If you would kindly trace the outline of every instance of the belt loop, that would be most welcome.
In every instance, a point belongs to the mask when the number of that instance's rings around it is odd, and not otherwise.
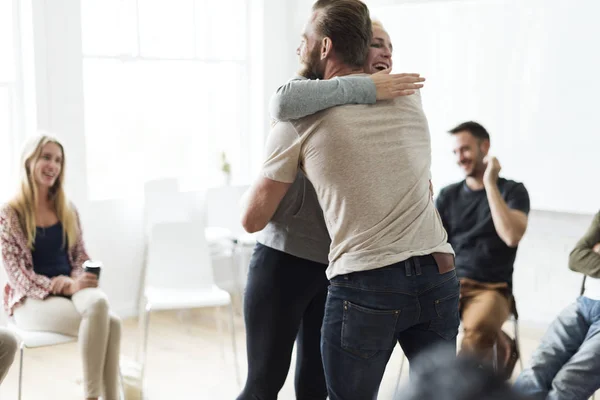
[[[411,266],[410,265],[410,259],[407,259],[405,262],[405,268],[406,276],[412,276]]]
[[[418,276],[422,274],[419,258],[420,257],[414,256],[416,257],[412,257],[413,261],[415,265],[415,274]]]

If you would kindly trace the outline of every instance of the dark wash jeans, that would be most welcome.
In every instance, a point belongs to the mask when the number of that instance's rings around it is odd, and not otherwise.
[[[244,296],[244,316],[245,320],[248,364],[248,372],[246,384],[237,400],[275,400],[284,384],[289,370],[294,342],[297,347],[295,386],[297,400],[324,400],[328,397],[320,351],[321,327],[329,282],[325,274],[326,265],[293,256],[258,243],[255,247],[250,263],[246,288]]]
[[[456,340],[459,324],[459,291],[460,285],[454,269],[440,275],[435,259],[429,255],[416,257],[382,268],[337,276],[331,280],[327,298],[321,343],[323,361],[330,400],[365,400],[376,399],[386,365],[398,341],[410,362],[422,351],[437,344],[445,351],[456,353]]]

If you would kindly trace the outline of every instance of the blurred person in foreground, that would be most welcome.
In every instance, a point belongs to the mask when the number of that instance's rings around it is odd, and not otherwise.
[[[417,362],[415,367],[411,369],[411,374],[409,383],[398,391],[394,400],[534,400],[517,394],[490,366],[482,366],[480,360],[472,354],[465,354],[455,358],[439,346],[434,346],[417,357]]]

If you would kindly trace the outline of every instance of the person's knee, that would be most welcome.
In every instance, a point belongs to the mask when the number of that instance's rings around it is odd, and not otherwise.
[[[121,318],[113,314],[111,314],[110,317],[110,330],[111,334],[119,335],[120,336],[121,335],[122,327],[122,323]]]
[[[489,324],[484,321],[478,321],[478,322],[469,324],[469,326],[464,326],[463,346],[465,349],[480,350],[490,348],[493,346],[497,339],[498,333],[498,329],[495,324]]]
[[[109,303],[106,295],[101,291],[97,290],[93,297],[89,299],[89,300],[86,306],[86,312],[90,315],[107,315],[109,312]]]

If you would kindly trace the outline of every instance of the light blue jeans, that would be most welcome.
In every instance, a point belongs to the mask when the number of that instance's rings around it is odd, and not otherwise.
[[[587,400],[600,386],[600,301],[590,299],[582,296],[575,302],[562,311],[556,320],[552,323],[532,357],[531,366],[522,372],[515,383],[515,389],[522,394],[534,396],[539,399],[558,400]]]

